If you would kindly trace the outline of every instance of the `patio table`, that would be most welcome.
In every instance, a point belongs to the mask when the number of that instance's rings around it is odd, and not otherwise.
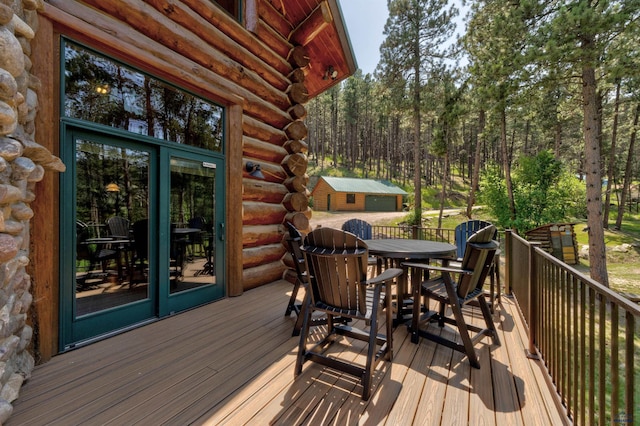
[[[381,268],[381,259],[386,259],[391,261],[394,267],[403,268],[405,273],[399,279],[397,295],[397,315],[395,321],[395,325],[402,323],[420,314],[420,297],[421,272],[411,269],[411,294],[408,293],[406,277],[409,269],[401,263],[406,262],[428,262],[434,259],[447,260],[455,260],[457,250],[456,246],[448,243],[424,240],[408,239],[373,239],[365,241],[369,250],[369,254],[379,257],[378,265],[379,273]],[[409,306],[414,307],[409,310]]]

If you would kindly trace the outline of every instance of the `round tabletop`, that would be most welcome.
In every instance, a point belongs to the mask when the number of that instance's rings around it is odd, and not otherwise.
[[[448,243],[424,240],[406,239],[374,239],[372,240],[365,240],[369,250],[369,254],[386,258],[407,259],[415,260],[420,259],[445,258],[455,258],[457,250],[456,246]]]

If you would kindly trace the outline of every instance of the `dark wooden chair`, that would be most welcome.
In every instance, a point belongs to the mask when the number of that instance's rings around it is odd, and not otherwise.
[[[460,267],[440,266],[415,263],[404,263],[406,267],[421,268],[430,271],[440,272],[440,276],[422,282],[420,290],[426,306],[430,298],[436,300],[439,306],[437,311],[428,311],[419,318],[415,315],[412,321],[412,332],[416,338],[419,335],[466,354],[472,367],[481,368],[473,345],[486,335],[492,337],[494,344],[501,344],[483,291],[483,285],[492,265],[494,256],[499,244],[492,240],[496,230],[495,226],[491,225],[481,229],[468,238],[464,256]],[[462,344],[420,328],[422,324],[427,324],[436,319],[441,327],[446,323],[455,325],[458,329]],[[464,318],[462,307],[476,300],[483,315],[486,328],[481,328],[467,323]],[[453,318],[446,316],[446,306],[451,306]],[[469,332],[474,332],[473,338]]]
[[[341,229],[348,232],[352,233],[362,240],[367,240],[373,238],[372,229],[372,225],[365,221],[360,219],[354,218],[355,219],[350,219],[343,223]],[[378,269],[379,271],[381,265],[378,265],[378,259],[374,256],[369,256],[367,260],[369,266],[379,266]]]
[[[372,239],[372,225],[365,221],[360,219],[354,218],[355,219],[350,219],[343,223],[342,230],[353,233],[354,234],[363,240]]]
[[[466,243],[469,237],[479,230],[492,225],[490,222],[479,220],[471,220],[459,224],[455,229],[455,241],[457,249],[457,262],[460,263],[464,256],[466,248]],[[495,309],[495,302],[500,302],[501,292],[501,288],[499,268],[500,260],[500,252],[498,249],[494,257],[494,261],[489,271],[490,283],[489,293],[490,299],[489,304],[492,314]],[[493,240],[497,240],[498,236],[498,232],[496,228]]]
[[[297,318],[292,334],[294,336],[299,335],[302,325],[301,305],[297,303],[297,297],[300,287],[308,288],[308,278],[305,263],[305,259],[301,249],[303,237],[299,230],[289,222],[285,222],[289,234],[286,240],[293,263],[296,276],[296,280],[285,312],[285,316],[290,316],[292,312],[296,312]]]
[[[392,360],[393,353],[392,336],[392,313],[390,292],[393,281],[402,274],[402,269],[390,268],[374,279],[366,280],[368,250],[366,244],[352,233],[330,228],[319,228],[308,234],[302,248],[306,261],[310,297],[306,298],[303,308],[303,322],[295,371],[296,376],[300,374],[304,363],[309,360],[347,373],[360,378],[363,388],[362,397],[365,401],[370,397],[372,376],[378,362],[382,359]],[[338,336],[347,336],[367,343],[366,358],[364,365],[344,360],[327,353],[328,347],[337,340]],[[313,312],[323,312],[327,318],[326,334],[323,338],[317,334],[322,332],[322,328],[315,328],[310,344],[310,325]],[[378,316],[384,307],[386,316],[385,325],[386,330],[385,334],[380,334],[381,325]],[[353,319],[352,325],[341,324],[334,320],[336,316]]]
[[[297,304],[297,299],[298,293],[301,287],[305,290],[305,298],[308,293],[308,277],[305,258],[301,248],[303,237],[299,230],[289,222],[285,222],[289,233],[287,238],[287,242],[294,266],[296,276],[296,280],[285,312],[285,316],[290,316],[292,312],[296,313],[297,318],[293,329],[292,336],[298,336],[302,327],[303,316],[302,309],[302,304]],[[310,326],[326,325],[327,321],[325,315],[312,317]],[[345,323],[350,322],[351,318],[334,317],[334,321],[339,321]]]

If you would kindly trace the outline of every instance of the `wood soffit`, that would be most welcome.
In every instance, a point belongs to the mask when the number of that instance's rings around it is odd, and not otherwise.
[[[291,43],[305,46],[309,54],[310,62],[306,71],[305,82],[310,98],[314,97],[330,88],[351,75],[358,69],[338,0],[266,0],[290,23],[293,30],[288,34],[283,34]],[[337,72],[334,79],[326,72],[331,68]]]

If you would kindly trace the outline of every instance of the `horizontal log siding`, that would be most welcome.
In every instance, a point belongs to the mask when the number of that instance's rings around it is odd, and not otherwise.
[[[244,215],[237,230],[227,227],[230,239],[241,240],[243,249],[251,248],[250,256],[228,253],[230,262],[242,260],[238,270],[245,269],[242,285],[231,283],[230,294],[240,294],[242,290],[270,282],[278,278],[276,271],[284,269],[276,262],[270,262],[274,249],[269,246],[282,240],[283,229],[281,225],[288,211],[281,203],[286,193],[282,184],[289,176],[280,163],[290,154],[282,147],[289,139],[283,130],[293,121],[288,112],[292,105],[288,95],[291,83],[288,77],[294,69],[286,60],[291,46],[279,32],[288,31],[285,18],[269,4],[257,0],[257,19],[265,26],[270,19],[274,25],[261,40],[211,2],[192,0],[86,0],[82,1],[50,0],[45,13],[55,21],[57,30],[142,69],[220,103],[228,104],[228,99],[220,99],[221,95],[231,98],[242,107],[242,138],[241,161],[229,174],[229,180],[238,179],[237,188],[248,182],[248,187],[237,192],[243,192]],[[265,175],[265,181],[257,181],[247,173],[244,166],[249,160],[260,164]],[[265,247],[266,274],[255,272],[261,246]],[[259,214],[260,207],[265,214]]]

